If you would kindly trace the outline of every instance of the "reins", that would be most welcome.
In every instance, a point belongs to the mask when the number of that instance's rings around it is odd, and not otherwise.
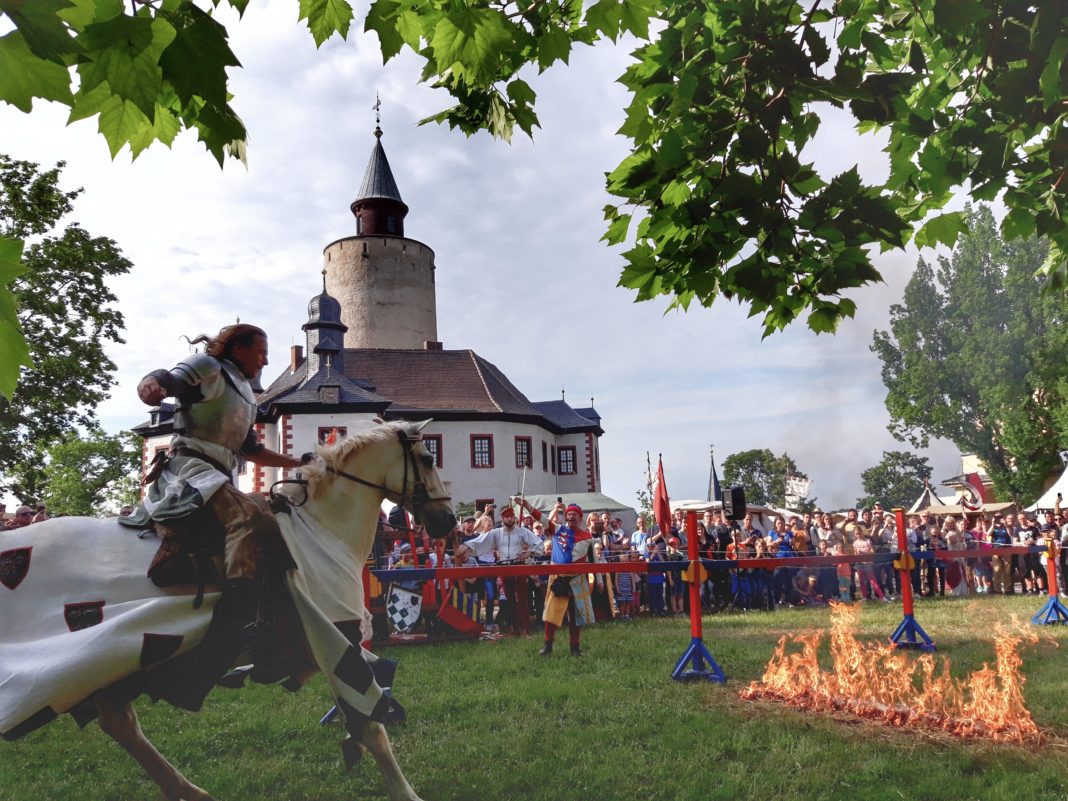
[[[417,510],[422,504],[437,501],[451,501],[451,496],[431,497],[421,476],[412,448],[413,443],[422,441],[422,436],[410,436],[399,430],[397,434],[404,452],[404,471],[401,490],[398,499],[398,505],[406,508],[410,505]],[[381,491],[387,496],[395,494],[393,490],[385,486],[330,466],[326,466],[324,471],[367,487]],[[304,497],[300,504],[287,500],[295,506],[301,506],[308,501],[307,490],[308,481],[304,479],[285,479],[274,482],[269,491],[271,498],[284,497],[276,495],[275,487],[282,484],[299,484],[305,489]],[[411,493],[408,492],[409,474],[409,464],[414,477]]]

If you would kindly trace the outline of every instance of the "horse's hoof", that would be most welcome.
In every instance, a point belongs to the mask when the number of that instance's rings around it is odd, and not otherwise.
[[[356,764],[360,761],[363,755],[367,752],[367,748],[360,742],[350,736],[345,738],[341,743],[341,747],[344,759],[344,763],[346,771],[351,771]]]

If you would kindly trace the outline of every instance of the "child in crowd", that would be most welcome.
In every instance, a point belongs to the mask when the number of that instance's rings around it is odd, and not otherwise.
[[[635,603],[637,582],[637,576],[629,571],[615,574],[616,588],[616,599],[620,614],[622,620],[630,620],[636,613]],[[631,562],[633,554],[629,551],[621,551],[618,559],[622,562]]]
[[[843,562],[838,564],[836,568],[838,583],[838,592],[839,600],[843,602],[850,602],[850,589],[852,574],[852,567],[850,563]],[[844,555],[845,547],[841,542],[836,542],[832,548],[832,554],[836,556]]]

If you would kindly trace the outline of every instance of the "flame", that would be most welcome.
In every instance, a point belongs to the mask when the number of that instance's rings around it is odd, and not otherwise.
[[[1015,621],[1011,628],[996,624],[994,642],[996,658],[993,666],[986,664],[963,680],[952,677],[949,657],[924,654],[914,657],[886,642],[861,643],[854,637],[860,608],[832,603],[830,642],[831,671],[822,671],[818,659],[821,630],[782,636],[761,680],[753,682],[739,694],[745,699],[775,699],[801,708],[822,711],[844,711],[896,727],[913,726],[941,730],[960,737],[982,737],[1004,742],[1045,742],[1046,734],[1036,725],[1024,702],[1022,660],[1017,649],[1021,642],[1038,643],[1038,636]],[[790,645],[801,647],[787,653]]]

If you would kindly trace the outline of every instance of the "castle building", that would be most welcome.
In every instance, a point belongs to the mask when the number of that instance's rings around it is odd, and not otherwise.
[[[510,495],[560,495],[600,491],[599,450],[602,422],[594,407],[574,408],[563,400],[532,402],[497,367],[470,349],[445,349],[437,334],[434,252],[427,245],[404,236],[408,206],[403,202],[376,127],[376,139],[357,198],[349,206],[356,220],[356,234],[333,241],[324,250],[323,289],[309,301],[304,344],[292,346],[288,364],[259,397],[261,412],[255,428],[268,448],[296,456],[335,433],[344,434],[352,424],[376,418],[432,421],[424,430],[424,442],[434,455],[454,503],[504,503]],[[154,410],[148,423],[133,429],[145,437],[144,459],[149,462],[157,449],[168,447],[174,410],[166,405]],[[250,465],[239,470],[238,485],[242,490],[265,492],[289,471]]]

